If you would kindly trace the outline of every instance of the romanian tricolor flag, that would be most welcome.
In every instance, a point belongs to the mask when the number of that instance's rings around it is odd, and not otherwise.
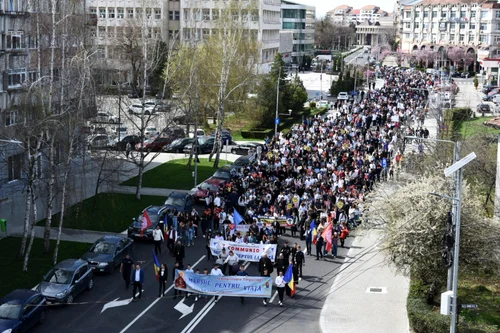
[[[316,245],[317,239],[317,230],[315,227],[312,232],[312,242],[315,246]]]
[[[159,276],[160,266],[158,259],[155,254],[154,251],[155,250],[152,250],[154,270],[157,282],[159,280]]]
[[[286,283],[290,290],[290,295],[288,296],[293,297],[296,289],[295,286],[293,271],[293,265],[291,264],[290,263],[283,277],[284,282]]]

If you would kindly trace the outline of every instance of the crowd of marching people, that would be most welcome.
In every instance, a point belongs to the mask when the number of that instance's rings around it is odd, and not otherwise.
[[[285,284],[282,280],[288,266],[292,263],[295,283],[301,280],[303,267],[308,256],[315,256],[316,261],[330,255],[335,259],[339,245],[344,248],[350,230],[359,223],[365,196],[379,182],[392,176],[400,170],[403,157],[399,150],[402,145],[403,135],[408,133],[408,129],[401,129],[404,124],[416,125],[419,137],[428,135],[420,122],[425,117],[426,90],[434,85],[432,78],[424,73],[384,67],[380,69],[386,81],[381,88],[366,91],[355,100],[336,103],[332,111],[323,116],[317,116],[305,119],[299,124],[294,124],[288,133],[280,133],[268,140],[253,153],[253,164],[236,171],[230,181],[222,183],[217,192],[208,195],[202,214],[194,210],[188,213],[173,212],[165,225],[168,248],[176,263],[176,268],[182,269],[185,247],[193,245],[201,230],[201,236],[206,243],[208,260],[215,260],[214,274],[239,275],[246,271],[240,265],[240,260],[233,252],[222,249],[221,254],[215,257],[211,256],[210,239],[227,240],[237,243],[278,244],[277,259],[273,264],[265,254],[258,263],[260,276],[269,276],[276,270],[276,282],[282,306]],[[297,241],[292,246],[279,240],[288,228]],[[235,228],[235,215],[245,225],[244,229]],[[300,241],[305,241],[305,249],[301,248]]]

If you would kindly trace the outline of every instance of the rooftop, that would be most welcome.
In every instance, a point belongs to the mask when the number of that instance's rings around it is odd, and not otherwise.
[[[379,9],[379,7],[374,5],[368,5],[364,6],[360,9],[363,10],[372,10]]]

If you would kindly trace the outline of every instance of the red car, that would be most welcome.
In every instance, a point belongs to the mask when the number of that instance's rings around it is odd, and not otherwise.
[[[141,143],[137,143],[135,146],[135,150],[140,151],[141,149],[146,151],[155,152],[162,151],[163,147],[171,143],[172,142],[172,138],[168,137],[161,137],[157,136],[149,139],[143,142],[141,148]]]
[[[211,178],[206,180],[198,186],[195,190],[193,195],[195,200],[196,201],[200,202],[204,202],[205,198],[207,197],[209,192],[211,192],[215,197],[215,195],[218,191],[221,185],[225,185],[225,181],[222,179],[220,179]]]

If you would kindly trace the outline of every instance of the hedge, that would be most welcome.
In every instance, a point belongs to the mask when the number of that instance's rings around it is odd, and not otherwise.
[[[241,136],[246,139],[265,139],[266,137],[270,137],[274,134],[274,129],[253,128],[246,130],[241,129]]]
[[[407,302],[407,307],[408,317],[411,329],[416,333],[445,333],[449,332],[450,317],[442,315],[438,312],[433,311],[432,306],[428,305],[425,298],[414,298],[408,297]]]

